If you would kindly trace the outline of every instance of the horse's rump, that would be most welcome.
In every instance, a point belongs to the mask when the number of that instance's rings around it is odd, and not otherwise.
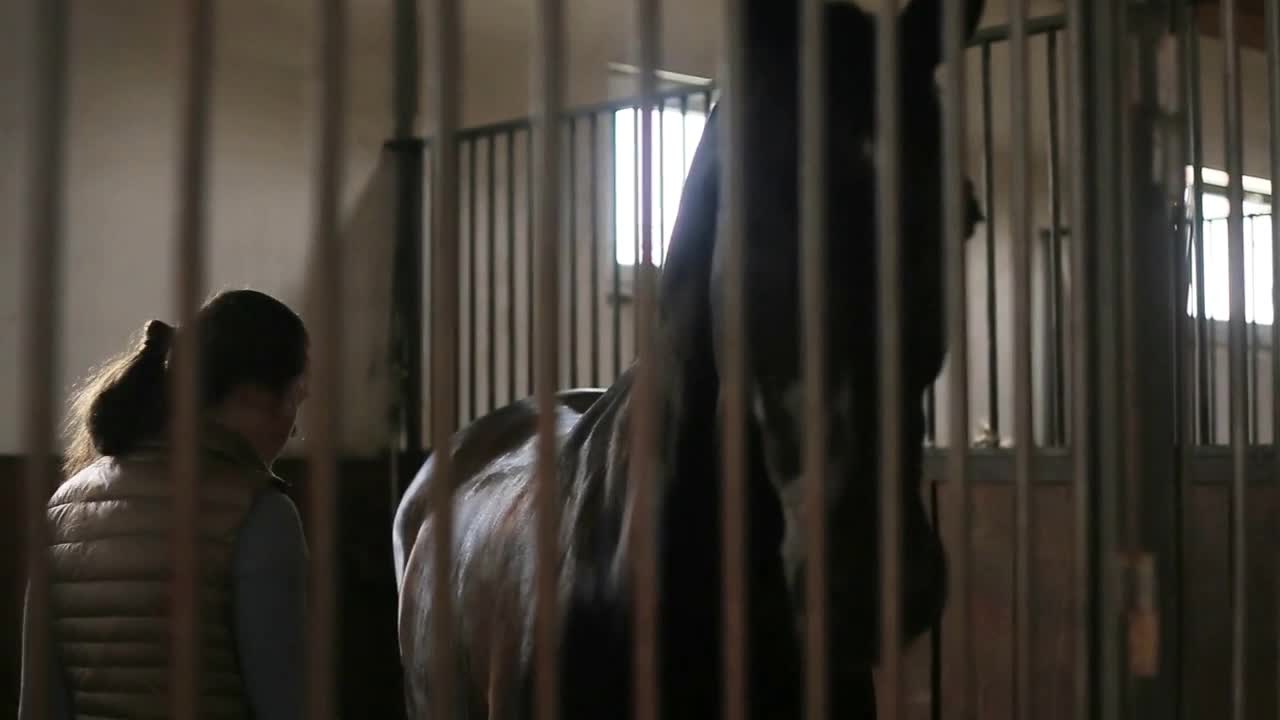
[[[533,550],[532,488],[536,463],[537,408],[532,399],[522,400],[483,416],[454,435],[451,451],[454,485],[451,590],[457,669],[465,673],[456,687],[472,695],[455,694],[454,702],[488,705],[490,713],[499,710],[519,689],[518,663],[527,655],[530,615],[524,606],[532,593],[531,554]],[[434,453],[425,462],[404,495],[395,515],[393,543],[399,594],[400,652],[405,663],[407,700],[421,709],[426,701],[427,675],[432,647],[435,536],[432,500],[437,463]],[[558,445],[604,391],[582,388],[556,394],[556,432]]]

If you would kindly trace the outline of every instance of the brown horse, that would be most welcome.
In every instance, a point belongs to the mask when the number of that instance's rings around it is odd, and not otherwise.
[[[804,557],[795,538],[802,530],[795,500],[801,468],[797,175],[798,135],[797,8],[779,0],[748,0],[746,12],[746,95],[722,100],[746,104],[745,231],[748,388],[747,571],[748,712],[752,718],[796,718],[802,709],[799,635]],[[875,22],[854,5],[832,3],[825,8],[828,39],[828,367],[830,371],[828,497],[831,711],[835,717],[872,718],[876,712],[869,674],[878,654],[878,463],[875,115]],[[719,209],[718,107],[710,116],[687,179],[660,287],[656,328],[659,444],[655,491],[658,507],[660,716],[668,718],[720,718],[722,697],[719,373],[722,262],[716,241]],[[529,718],[533,683],[535,527],[533,500],[537,412],[532,401],[522,401],[484,416],[457,434],[451,448],[455,471],[453,599],[457,717]],[[562,393],[557,406],[561,531],[557,558],[560,698],[563,717],[595,720],[631,717],[631,556],[623,528],[627,510],[631,369],[610,388]],[[932,74],[941,60],[939,0],[913,0],[900,18],[902,213],[904,488],[903,634],[907,641],[919,636],[939,615],[946,599],[945,555],[925,513],[918,486],[923,435],[921,393],[940,371],[946,350],[942,330],[941,112]],[[434,521],[427,504],[435,466],[429,458],[413,481],[396,515],[393,540],[400,593],[400,639],[410,717],[428,717],[430,693]],[[968,0],[969,32],[976,26],[983,0]],[[968,233],[980,217],[972,196]]]

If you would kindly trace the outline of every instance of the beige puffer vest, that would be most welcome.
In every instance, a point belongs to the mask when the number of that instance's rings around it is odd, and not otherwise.
[[[122,458],[102,458],[64,483],[51,498],[47,515],[50,522],[50,612],[56,650],[68,677],[70,694],[77,717],[158,718],[170,716],[169,679],[173,495],[167,472],[168,451],[156,443]],[[200,718],[249,718],[235,647],[233,621],[233,559],[237,533],[257,496],[279,481],[253,452],[245,439],[210,422],[201,430],[203,453],[198,554],[203,579],[197,591],[200,602]]]

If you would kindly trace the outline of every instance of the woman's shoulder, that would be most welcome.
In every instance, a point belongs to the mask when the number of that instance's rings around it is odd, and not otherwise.
[[[159,496],[164,494],[165,488],[152,481],[160,475],[154,463],[140,462],[123,462],[117,458],[103,455],[62,481],[49,498],[49,508],[83,502],[114,499],[122,494],[131,497]]]
[[[300,512],[292,499],[279,489],[271,489],[260,494],[249,511],[238,535],[238,571],[243,574],[269,569],[278,570],[281,565],[293,566],[297,558],[305,558],[307,552]]]

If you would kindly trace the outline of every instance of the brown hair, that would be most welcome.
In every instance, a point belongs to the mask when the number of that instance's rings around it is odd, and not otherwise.
[[[142,440],[161,434],[168,420],[168,369],[170,352],[177,329],[153,319],[145,325],[141,338],[132,349],[112,358],[91,372],[72,395],[67,428],[68,444],[63,469],[68,478],[102,456],[122,456],[136,449]],[[252,384],[280,394],[305,370],[308,338],[302,319],[281,301],[253,289],[220,292],[198,311],[200,394],[203,408],[218,405],[240,384]]]

